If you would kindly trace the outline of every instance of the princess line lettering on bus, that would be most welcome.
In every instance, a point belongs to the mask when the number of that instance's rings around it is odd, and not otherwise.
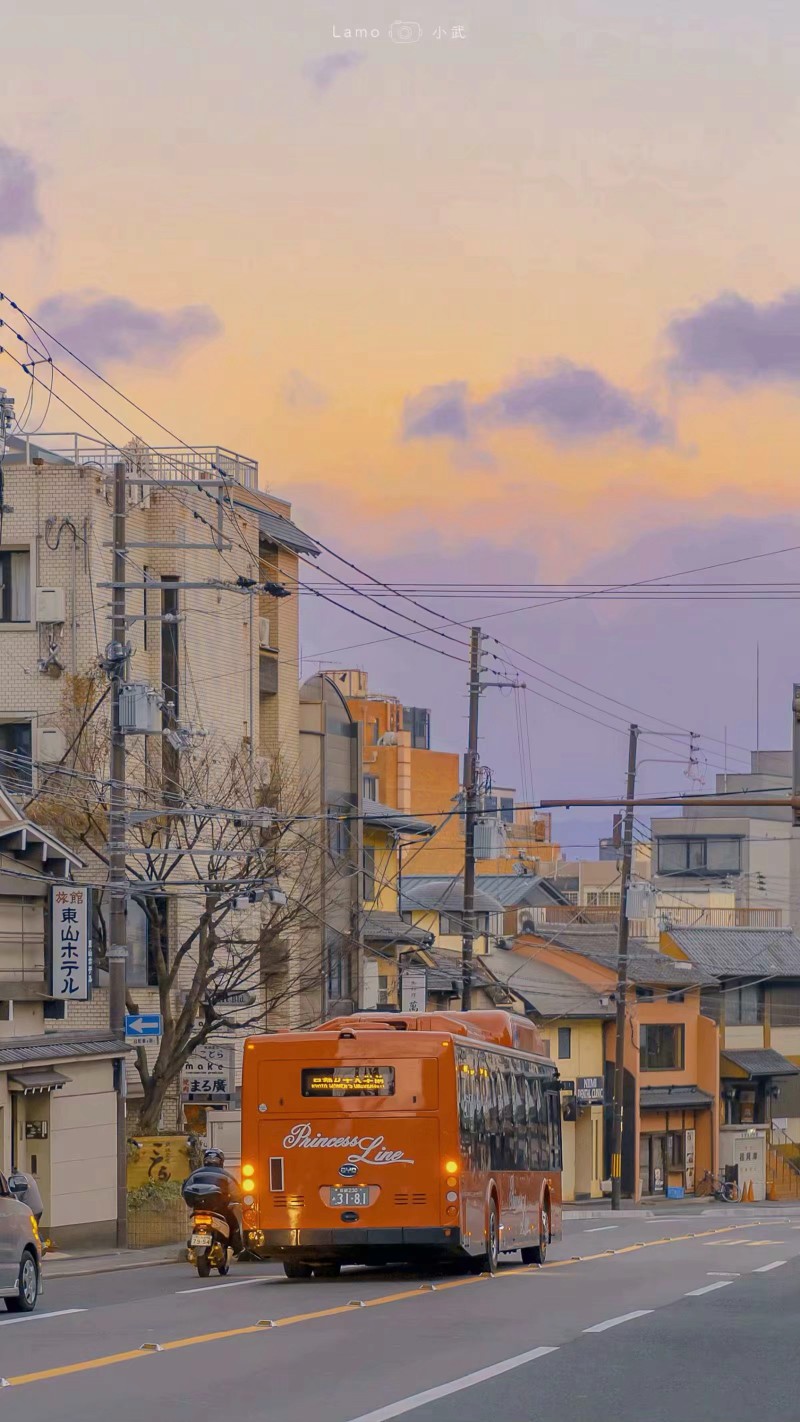
[[[310,1122],[296,1124],[284,1138],[283,1145],[285,1149],[301,1148],[322,1149],[347,1149],[352,1152],[347,1158],[347,1162],[353,1164],[365,1162],[375,1165],[404,1164],[415,1164],[414,1160],[405,1156],[402,1150],[394,1151],[383,1149],[385,1136],[364,1137],[350,1136],[330,1137],[312,1133]]]

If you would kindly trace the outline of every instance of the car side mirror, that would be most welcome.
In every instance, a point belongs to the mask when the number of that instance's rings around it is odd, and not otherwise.
[[[18,1198],[23,1198],[29,1187],[29,1183],[25,1176],[18,1173],[14,1173],[9,1176],[7,1181],[9,1190],[11,1194]]]

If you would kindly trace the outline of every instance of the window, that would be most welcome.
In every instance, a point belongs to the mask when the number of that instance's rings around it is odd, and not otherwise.
[[[701,1015],[709,1017],[719,1025],[721,1021],[721,1011],[722,1001],[719,989],[702,989],[700,999],[700,1011]]]
[[[412,707],[404,707],[402,715],[402,730],[410,732],[411,747],[415,749],[430,749],[430,713],[428,709]]]
[[[684,1134],[682,1133],[670,1133],[668,1137],[667,1159],[669,1168],[674,1169],[682,1169],[684,1165]]]
[[[373,745],[377,745],[379,740],[379,720],[376,718],[367,722],[368,738],[368,744]]]
[[[0,782],[6,790],[19,793],[31,790],[33,781],[32,748],[32,727],[30,721],[1,721],[0,726]]]
[[[349,841],[349,828],[345,819],[336,819],[331,821],[329,827],[329,843],[331,855],[335,857],[346,857],[348,853]]]
[[[745,1026],[761,1024],[764,1019],[764,1000],[763,987],[756,984],[745,984],[728,990],[725,999],[725,1015],[726,1025],[732,1026],[739,1025]]]
[[[684,1026],[680,1024],[647,1024],[640,1027],[640,1066],[643,1071],[682,1070],[684,1065]]]
[[[129,897],[126,915],[126,941],[127,945],[126,982],[130,987],[155,987],[158,983],[156,956],[159,934],[162,938],[163,952],[167,954],[167,898],[153,899],[153,911],[158,921],[154,923],[148,911]],[[104,942],[102,946],[104,957],[110,944],[110,897],[104,892],[100,905],[100,914]]]
[[[776,985],[770,988],[770,1019],[772,1027],[800,1027],[800,985]]]
[[[440,936],[463,936],[464,930],[464,921],[462,915],[454,915],[440,914]],[[476,913],[474,932],[476,936],[487,935],[491,932],[490,923],[490,915],[486,913]]]
[[[0,623],[28,623],[31,619],[31,581],[30,551],[26,550],[9,550],[0,552]]]
[[[375,850],[374,846],[364,843],[363,850],[363,868],[362,873],[363,887],[362,891],[364,903],[374,901],[376,894],[376,873]]]
[[[663,836],[658,839],[658,870],[659,874],[686,875],[716,875],[737,874],[741,872],[741,838],[718,836],[695,836],[691,837]]]
[[[370,774],[363,775],[363,784],[362,791],[364,798],[378,800],[379,796],[379,782],[378,777]]]
[[[502,822],[506,824],[513,824],[514,820],[514,802],[513,797],[501,797],[500,802],[500,817]]]
[[[558,1058],[561,1060],[567,1059],[571,1057],[571,1028],[567,1027],[560,1027],[558,1030]]]

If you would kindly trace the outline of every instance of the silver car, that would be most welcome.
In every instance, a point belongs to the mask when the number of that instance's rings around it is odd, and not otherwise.
[[[25,1202],[32,1183],[22,1174],[13,1174],[8,1181],[0,1173],[0,1295],[5,1301],[6,1310],[15,1313],[30,1312],[35,1309],[41,1290],[42,1249],[36,1215],[32,1211],[33,1201]]]

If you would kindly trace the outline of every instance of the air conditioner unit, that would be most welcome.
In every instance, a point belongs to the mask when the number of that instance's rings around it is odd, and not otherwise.
[[[261,648],[271,648],[270,633],[270,619],[267,617],[259,617],[259,644]]]
[[[163,729],[160,703],[161,699],[156,691],[145,683],[125,683],[120,687],[119,710],[120,729],[126,734],[161,734]]]
[[[61,761],[66,751],[66,739],[64,733],[61,729],[53,727],[40,727],[38,734],[39,759],[49,764],[55,764]]]
[[[398,742],[397,732],[385,732],[379,739],[378,744],[381,746],[396,746]]]
[[[65,594],[63,588],[53,587],[37,587],[35,600],[36,616],[37,623],[53,624],[64,623],[65,619]]]

